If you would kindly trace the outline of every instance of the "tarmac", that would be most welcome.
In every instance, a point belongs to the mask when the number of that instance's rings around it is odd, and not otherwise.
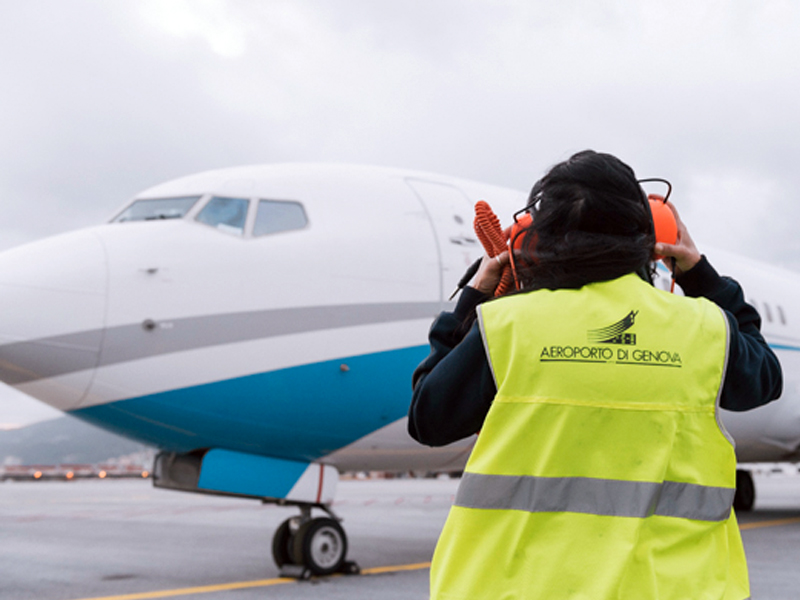
[[[271,556],[271,536],[278,525],[297,511],[244,499],[192,494],[156,489],[147,480],[99,480],[11,482],[0,483],[0,600],[139,600],[176,597],[201,600],[300,599],[340,599],[399,600],[428,598],[429,561],[459,481],[448,479],[341,480],[334,509],[341,518],[349,539],[349,558],[360,564],[362,575],[327,577],[302,581],[280,578]],[[753,600],[788,600],[800,597],[800,477],[794,468],[791,474],[766,472],[756,476],[757,496],[755,511],[738,515],[749,563]]]

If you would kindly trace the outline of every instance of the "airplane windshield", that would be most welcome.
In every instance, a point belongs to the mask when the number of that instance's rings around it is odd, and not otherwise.
[[[243,233],[249,204],[249,200],[240,198],[215,197],[207,203],[196,217],[197,221],[227,232],[242,235]]]
[[[302,205],[298,202],[286,201],[260,200],[252,235],[259,236],[278,232],[305,228],[307,224],[307,219]]]
[[[117,222],[138,221],[181,218],[200,198],[200,196],[191,196],[189,197],[151,199],[143,199],[137,200],[111,222]]]

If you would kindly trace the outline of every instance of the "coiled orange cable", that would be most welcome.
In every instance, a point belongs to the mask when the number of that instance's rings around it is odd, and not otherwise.
[[[475,204],[475,212],[474,227],[476,235],[481,242],[488,256],[492,259],[508,249],[509,230],[503,231],[498,218],[487,202],[480,200]],[[509,263],[504,267],[500,281],[495,291],[495,298],[505,294],[513,288],[519,289],[515,270],[513,266],[513,252],[510,252]]]

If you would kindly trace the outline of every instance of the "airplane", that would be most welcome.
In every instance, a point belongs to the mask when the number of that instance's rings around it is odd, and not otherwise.
[[[427,330],[436,314],[453,306],[448,297],[467,268],[484,253],[472,227],[474,202],[485,198],[499,215],[511,215],[526,204],[525,192],[430,173],[379,167],[327,164],[276,164],[212,170],[163,183],[135,195],[107,223],[25,244],[0,253],[0,304],[4,317],[0,335],[0,381],[87,422],[159,448],[154,467],[155,487],[242,497],[299,508],[300,514],[284,521],[273,535],[272,556],[283,574],[301,577],[359,570],[347,557],[347,537],[331,507],[340,471],[443,472],[462,470],[475,437],[438,449],[418,445],[405,431],[412,371],[428,353]],[[723,422],[736,441],[739,462],[800,460],[800,401],[797,376],[800,345],[800,279],[795,273],[701,246],[719,271],[737,277],[764,317],[763,332],[784,366],[785,398],[745,414],[723,413]],[[752,509],[756,491],[747,469],[737,471],[736,508]],[[662,268],[655,285],[668,290],[670,280]]]

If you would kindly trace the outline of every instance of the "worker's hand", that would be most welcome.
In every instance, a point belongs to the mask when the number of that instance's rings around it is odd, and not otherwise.
[[[488,255],[484,255],[477,273],[473,282],[472,287],[487,295],[493,296],[496,289],[500,281],[504,267],[509,263],[509,251],[505,251],[495,257],[490,258]]]
[[[676,243],[672,245],[663,243],[656,243],[654,249],[655,253],[661,256],[666,257],[664,261],[668,268],[672,267],[670,259],[675,258],[676,275],[682,274],[688,271],[696,265],[701,259],[701,255],[690,235],[686,226],[680,218],[677,210],[671,202],[667,202],[675,217],[678,230]]]

